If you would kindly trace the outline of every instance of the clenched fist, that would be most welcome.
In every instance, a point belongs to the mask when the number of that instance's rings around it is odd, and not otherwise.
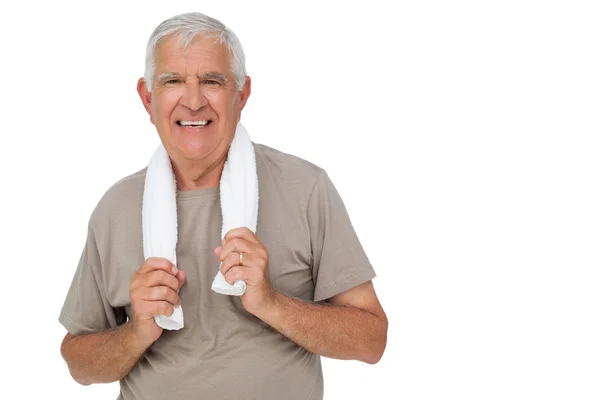
[[[222,246],[218,246],[215,250],[215,256],[222,262],[221,271],[226,281],[231,284],[238,280],[245,280],[247,287],[246,291],[241,297],[242,303],[246,310],[260,318],[261,313],[273,302],[275,291],[270,282],[268,269],[269,259],[268,252],[265,246],[252,231],[245,227],[230,230],[225,235]]]
[[[140,342],[148,346],[158,339],[164,330],[156,324],[154,317],[158,315],[172,316],[174,308],[180,304],[179,291],[185,280],[185,275],[183,271],[179,270],[168,259],[151,257],[147,259],[131,278],[129,289],[132,311],[132,324],[135,332]]]

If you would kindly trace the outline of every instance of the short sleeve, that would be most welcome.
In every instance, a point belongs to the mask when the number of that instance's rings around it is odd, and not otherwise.
[[[126,314],[122,308],[116,309],[111,306],[107,298],[102,275],[101,261],[94,233],[89,227],[85,246],[81,254],[79,262],[59,316],[59,322],[73,335],[78,335],[108,330],[115,328],[126,321]]]
[[[312,254],[312,273],[315,286],[314,297],[315,302],[325,300],[370,280],[376,276],[374,269],[358,238],[344,203],[337,190],[326,172],[321,171],[310,196],[307,212]]]

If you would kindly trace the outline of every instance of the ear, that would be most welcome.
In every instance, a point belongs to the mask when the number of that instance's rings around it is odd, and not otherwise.
[[[241,91],[240,92],[240,111],[243,109],[251,93],[251,78],[248,76],[246,76],[244,85]]]
[[[137,90],[144,107],[150,116],[150,120],[154,125],[151,103],[152,99],[152,95],[147,86],[144,78],[139,78],[137,85]]]

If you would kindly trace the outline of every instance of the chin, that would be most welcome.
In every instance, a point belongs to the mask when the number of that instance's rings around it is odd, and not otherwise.
[[[200,161],[205,159],[209,157],[211,153],[209,152],[204,151],[200,151],[184,150],[185,151],[180,151],[180,153],[186,160],[195,161]]]
[[[188,144],[183,144],[177,147],[181,156],[188,160],[196,160],[198,161],[206,159],[210,157],[214,157],[216,152],[219,152],[219,149],[212,145],[207,143],[186,143]]]

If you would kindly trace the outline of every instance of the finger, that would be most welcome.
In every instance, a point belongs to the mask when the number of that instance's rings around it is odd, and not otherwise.
[[[180,303],[180,299],[178,294],[167,286],[156,286],[158,287],[146,288],[142,291],[141,290],[140,296],[143,300],[148,301],[166,301],[170,303],[175,306],[178,306]]]
[[[241,266],[239,264],[239,253],[235,252],[236,253],[230,253],[222,263],[220,269],[223,274],[226,274],[231,268],[235,267],[248,267],[254,265],[253,260],[253,255],[246,253],[243,254],[243,265]]]
[[[232,229],[228,231],[223,239],[223,245],[226,245],[231,239],[236,238],[244,239],[252,243],[256,243],[256,244],[260,243],[255,233],[246,227],[240,227],[238,228]]]
[[[143,275],[143,286],[147,287],[166,286],[170,288],[176,292],[180,287],[178,279],[174,276],[162,270],[155,270]]]
[[[214,251],[215,251],[215,255],[219,261],[220,259],[220,253],[223,247],[224,246],[219,246],[217,247],[216,247]]]
[[[240,252],[244,253],[244,256],[249,253],[254,253],[257,248],[256,244],[247,241],[247,240],[239,238],[232,238],[221,250],[219,256],[221,261],[223,261],[233,252],[238,253],[237,257],[239,258],[239,254]]]
[[[152,316],[160,315],[164,315],[168,317],[172,315],[174,311],[174,306],[170,303],[166,301],[154,301],[150,303],[150,307],[148,308],[149,312]]]
[[[137,274],[142,275],[155,270],[162,270],[173,275],[175,275],[177,271],[177,267],[167,259],[163,258],[154,257],[150,257],[145,261],[137,272]]]
[[[175,278],[176,278],[178,282],[178,286],[177,290],[178,290],[182,287],[184,282],[185,282],[185,273],[183,270],[179,270],[176,274]]]
[[[226,274],[224,274],[225,279],[229,284],[233,285],[236,281],[241,280],[245,281],[247,279],[247,275],[249,270],[247,267],[233,266],[235,267],[230,268]]]

